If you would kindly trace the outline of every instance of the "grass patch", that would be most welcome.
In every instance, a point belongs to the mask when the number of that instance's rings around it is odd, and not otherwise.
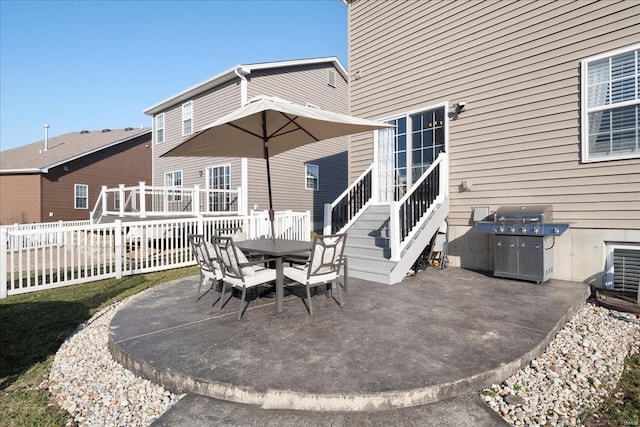
[[[625,368],[616,388],[597,410],[590,413],[585,421],[584,425],[589,427],[640,426],[640,352],[632,357],[628,357],[625,361]]]
[[[54,356],[60,346],[76,329],[78,325],[89,319],[100,309],[154,286],[179,278],[197,274],[197,267],[185,268],[125,277],[121,279],[110,279],[14,296],[0,300],[0,415],[0,426],[53,426],[64,425],[68,419],[68,414],[50,405],[48,393],[38,387],[48,373]]]

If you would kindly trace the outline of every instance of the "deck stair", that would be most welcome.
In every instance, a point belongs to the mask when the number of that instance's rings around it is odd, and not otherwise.
[[[348,258],[349,276],[356,278],[380,283],[393,284],[402,281],[415,262],[431,242],[432,238],[446,221],[449,211],[448,155],[441,152],[438,157],[399,200],[380,202],[390,198],[388,192],[379,192],[380,184],[376,180],[379,175],[374,163],[368,168],[331,204],[325,204],[325,234],[346,232],[348,236],[345,247],[345,254]]]
[[[348,236],[345,248],[345,254],[349,260],[349,276],[361,279],[380,283],[391,284],[400,282],[427,246],[448,214],[448,204],[443,203],[435,209],[421,227],[402,252],[401,261],[391,261],[391,250],[389,242],[389,230],[390,208],[389,204],[379,205],[370,205],[366,210],[347,230]]]

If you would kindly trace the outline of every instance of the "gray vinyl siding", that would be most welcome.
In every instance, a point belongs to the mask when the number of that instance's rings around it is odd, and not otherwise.
[[[192,187],[197,184],[205,189],[206,183],[206,168],[226,164],[231,164],[231,188],[234,189],[241,185],[241,160],[237,158],[230,159],[226,158],[172,157],[158,157],[182,142],[187,137],[182,135],[182,105],[188,100],[179,103],[164,111],[165,115],[164,123],[165,135],[165,142],[154,145],[153,186],[164,186],[164,173],[181,170],[183,175],[183,187]],[[221,116],[239,108],[241,103],[239,82],[237,79],[192,98],[193,104],[193,117],[192,128],[194,132],[199,130],[211,123]]]
[[[446,101],[452,107],[457,100],[467,100],[467,106],[458,117],[449,121],[450,185],[451,200],[450,225],[469,226],[473,206],[489,206],[490,211],[507,204],[554,204],[554,218],[572,222],[572,228],[599,228],[640,229],[640,159],[620,160],[597,163],[581,163],[580,116],[580,64],[583,59],[637,43],[640,39],[640,3],[636,1],[489,1],[485,2],[431,1],[384,2],[356,0],[349,5],[350,75],[359,74],[360,78],[350,80],[350,105],[352,115],[380,119]],[[352,136],[349,157],[349,176],[351,181],[372,163],[373,141],[371,135]],[[471,180],[472,191],[461,191],[461,180]]]
[[[270,160],[274,206],[274,210],[312,211],[312,222],[320,223],[323,219],[324,204],[332,202],[347,187],[347,137],[342,137],[306,145],[274,157]],[[331,64],[312,65],[253,72],[249,77],[248,92],[249,98],[260,95],[277,96],[303,105],[310,103],[324,109],[344,113],[348,112],[347,97],[347,82]],[[265,162],[261,159],[249,159],[249,208],[253,209],[256,204],[260,210],[268,209],[268,197]],[[319,191],[314,191],[305,189],[305,163],[319,165]],[[335,72],[335,88],[328,85],[327,75],[329,68]]]
[[[314,222],[322,223],[324,204],[332,202],[347,187],[347,161],[348,139],[343,137],[308,145],[271,158],[271,168],[274,209],[279,210],[310,211]],[[275,96],[304,105],[309,103],[324,109],[344,113],[348,113],[347,82],[331,62],[256,70],[247,75],[247,99],[260,95]],[[207,167],[231,164],[231,189],[242,186],[241,158],[194,158],[158,157],[185,139],[182,135],[182,105],[185,100],[165,110],[164,126],[165,142],[154,145],[154,185],[164,186],[164,173],[182,170],[184,188],[198,184],[205,187]],[[193,98],[193,130],[197,131],[224,115],[240,107],[241,101],[240,79],[237,78]],[[268,192],[264,159],[248,159],[248,209],[268,210]],[[318,191],[305,190],[305,163],[311,163],[319,166],[320,180]],[[335,71],[335,87],[328,86],[328,70]]]

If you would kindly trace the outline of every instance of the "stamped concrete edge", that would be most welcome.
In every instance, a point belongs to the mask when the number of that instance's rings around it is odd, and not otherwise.
[[[584,284],[584,297],[570,307],[549,332],[535,347],[518,358],[496,368],[476,374],[466,378],[433,386],[409,390],[355,395],[351,394],[321,394],[303,393],[284,390],[272,390],[262,393],[220,382],[206,381],[186,376],[177,372],[171,372],[157,369],[150,363],[136,359],[115,343],[110,332],[108,346],[113,357],[126,368],[138,375],[164,387],[175,393],[192,393],[227,401],[256,405],[266,409],[279,409],[356,412],[365,411],[378,411],[411,407],[435,402],[467,394],[474,393],[495,383],[500,383],[511,376],[544,351],[560,329],[585,303],[591,292],[590,286]]]

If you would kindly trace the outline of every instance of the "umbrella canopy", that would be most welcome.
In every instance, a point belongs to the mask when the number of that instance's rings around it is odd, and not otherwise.
[[[387,124],[296,104],[279,98],[261,96],[254,98],[240,108],[222,117],[186,139],[181,143],[161,156],[210,157],[239,157],[262,158],[266,159],[270,210],[273,238],[273,204],[271,192],[269,157],[309,143],[331,138],[374,130],[392,126]]]

